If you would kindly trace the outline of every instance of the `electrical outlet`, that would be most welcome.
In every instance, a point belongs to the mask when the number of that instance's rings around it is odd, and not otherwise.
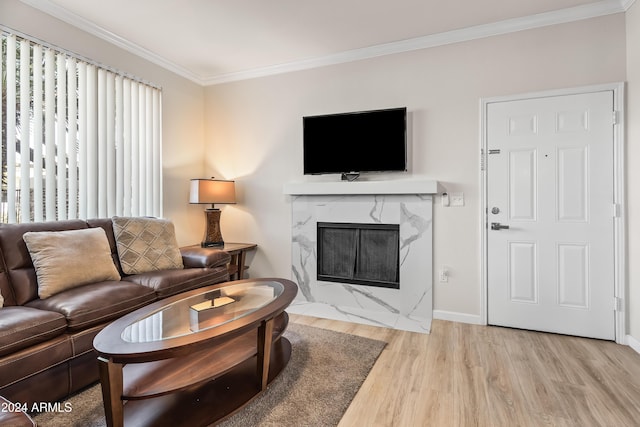
[[[439,281],[443,283],[444,283],[448,282],[449,274],[449,272],[448,267],[444,266],[440,269],[439,274]]]

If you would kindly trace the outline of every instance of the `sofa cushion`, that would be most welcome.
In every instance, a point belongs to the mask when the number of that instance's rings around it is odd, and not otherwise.
[[[16,306],[4,307],[0,312],[0,357],[45,341],[59,335],[63,334],[67,326],[66,319],[61,314],[54,312],[46,311],[28,307]]]
[[[167,270],[155,272],[149,272],[126,277],[126,280],[143,285],[154,290],[159,298],[162,298],[197,288],[229,280],[229,275],[226,265],[215,268],[189,268],[181,270]]]
[[[23,236],[33,262],[38,282],[38,294],[41,299],[48,298],[67,289],[91,283],[112,280],[119,280],[120,276],[113,262],[106,234],[102,228],[85,229],[62,231],[26,232]]]
[[[153,271],[183,268],[182,256],[178,247],[173,223],[167,220],[154,218],[128,217],[113,217],[113,227],[120,263],[124,274],[138,274]]]
[[[126,281],[105,281],[72,288],[45,299],[37,299],[26,304],[30,307],[57,312],[66,317],[68,330],[73,331],[85,328],[117,318],[149,303],[156,299],[155,294],[151,289]]]

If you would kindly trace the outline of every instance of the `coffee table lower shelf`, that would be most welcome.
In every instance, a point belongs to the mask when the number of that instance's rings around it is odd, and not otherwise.
[[[220,421],[241,409],[264,391],[260,389],[256,374],[257,357],[253,356],[222,376],[193,388],[144,400],[130,400],[124,404],[124,426],[148,427],[171,426],[206,426]],[[286,338],[282,337],[273,343],[270,360],[268,385],[277,377],[288,363],[291,355],[291,344]]]
[[[194,386],[220,376],[242,362],[257,355],[258,329],[253,329],[244,334],[218,345],[211,349],[207,349],[182,357],[143,363],[132,363],[123,366],[123,387],[122,400],[148,399]],[[273,320],[273,328],[272,339],[275,344],[287,327],[289,318],[287,313],[283,312]]]

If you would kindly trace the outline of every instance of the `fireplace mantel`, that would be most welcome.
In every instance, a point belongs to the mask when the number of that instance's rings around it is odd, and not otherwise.
[[[316,181],[294,182],[286,183],[283,189],[283,193],[289,195],[391,195],[414,194],[436,194],[438,191],[438,182],[434,180],[415,178],[403,179],[371,181],[366,180],[349,182],[347,181]]]

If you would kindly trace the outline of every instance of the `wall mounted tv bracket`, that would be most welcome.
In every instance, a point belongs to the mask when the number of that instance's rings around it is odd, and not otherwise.
[[[355,181],[358,177],[359,179],[360,173],[358,172],[355,172],[351,173],[342,173],[341,176],[341,180],[350,182]]]

